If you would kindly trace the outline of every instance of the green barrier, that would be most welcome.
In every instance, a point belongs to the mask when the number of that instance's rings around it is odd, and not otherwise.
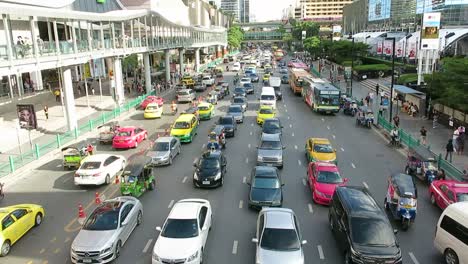
[[[463,172],[459,170],[455,167],[449,162],[442,158],[442,154],[439,154],[438,163],[439,169],[444,170],[446,175],[457,180],[462,180]]]

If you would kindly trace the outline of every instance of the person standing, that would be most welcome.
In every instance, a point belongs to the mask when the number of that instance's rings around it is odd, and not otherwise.
[[[465,133],[464,132],[460,132],[460,130],[459,129],[459,134],[456,141],[457,149],[457,153],[461,156],[464,150],[465,137]]]
[[[437,128],[438,117],[438,113],[434,110],[433,115],[433,129]]]
[[[422,144],[425,145],[427,144],[427,139],[426,141],[427,135],[427,131],[423,125],[420,130],[420,135]]]
[[[57,88],[54,92],[54,94],[56,98],[56,102],[60,102],[60,90],[58,89]]]
[[[400,119],[398,115],[394,115],[396,116],[393,118],[394,125],[397,127],[399,127]]]
[[[446,161],[449,156],[449,159],[450,157],[449,162],[452,162],[452,156],[454,151],[453,140],[451,139],[449,139],[447,144],[446,147],[446,152],[445,159]]]
[[[459,131],[458,129],[455,129],[453,133],[452,139],[453,149],[454,147],[454,151],[456,154],[458,149],[458,145],[457,142],[458,144]]]
[[[48,107],[46,104],[43,109],[46,119],[47,121],[49,117],[48,111]]]

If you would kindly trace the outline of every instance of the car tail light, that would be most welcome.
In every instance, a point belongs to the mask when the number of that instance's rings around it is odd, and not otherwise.
[[[80,176],[77,172],[76,174],[75,172],[74,177],[80,177]]]
[[[96,177],[97,177],[101,175],[101,172],[97,173],[96,173],[91,176]]]

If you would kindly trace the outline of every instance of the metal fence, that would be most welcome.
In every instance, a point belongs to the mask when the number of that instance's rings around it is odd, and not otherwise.
[[[427,145],[427,149],[433,153],[437,157],[438,161],[438,166],[439,170],[444,170],[447,176],[457,180],[461,180],[463,173],[451,163],[442,158],[442,153],[437,154],[432,151],[430,145]],[[398,128],[399,136],[400,134],[400,139],[402,144],[408,147],[416,147],[421,145],[419,139],[416,139],[403,129]],[[378,123],[385,131],[390,132],[394,127],[394,125],[388,121],[381,115],[378,115]]]

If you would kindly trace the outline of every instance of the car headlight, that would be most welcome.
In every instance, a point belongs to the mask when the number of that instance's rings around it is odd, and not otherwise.
[[[322,196],[323,198],[324,194],[319,191],[315,190],[315,194],[318,196]]]
[[[188,137],[192,134],[188,133],[187,133],[183,136]]]
[[[153,260],[160,262],[161,260],[157,254],[153,252],[152,256]]]
[[[263,157],[262,156],[258,156],[257,159],[257,161],[262,162],[263,161]]]
[[[188,258],[187,257],[187,262],[193,261],[194,260],[198,258],[198,251],[197,251],[193,254]]]
[[[193,178],[196,180],[200,179],[198,178],[198,174],[196,172],[193,174]]]
[[[113,242],[110,246],[102,250],[101,250],[100,254],[104,254],[108,252],[112,251],[113,246]]]
[[[218,172],[215,177],[215,180],[219,180],[221,177],[221,172]]]
[[[281,203],[281,201],[279,200],[274,200],[273,202],[272,200],[272,205],[275,206],[279,206]]]

